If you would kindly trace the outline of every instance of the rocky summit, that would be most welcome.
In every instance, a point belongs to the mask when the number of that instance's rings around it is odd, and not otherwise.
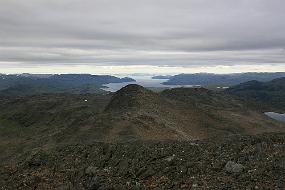
[[[113,96],[110,102],[107,106],[105,110],[105,111],[114,112],[118,111],[123,112],[127,112],[135,110],[152,109],[157,105],[160,104],[160,99],[159,95],[141,86],[134,84],[130,84],[116,92]]]

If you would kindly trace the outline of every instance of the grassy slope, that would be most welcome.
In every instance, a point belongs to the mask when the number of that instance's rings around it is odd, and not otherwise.
[[[40,95],[27,97],[9,98],[2,97],[0,105],[0,136],[1,140],[0,149],[6,153],[0,155],[0,158],[3,159],[8,156],[12,156],[37,147],[48,146],[53,146],[58,143],[70,143],[74,140],[74,143],[81,141],[79,133],[77,135],[78,127],[87,122],[89,118],[94,117],[103,109],[110,96],[92,95],[53,94],[49,95]],[[85,100],[89,100],[86,103]]]

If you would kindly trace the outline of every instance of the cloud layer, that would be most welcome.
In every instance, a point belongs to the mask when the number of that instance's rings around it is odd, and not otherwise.
[[[60,66],[64,67],[85,65],[90,66],[126,66],[143,65],[165,67],[202,67],[261,65],[271,65],[285,70],[285,21],[284,0],[191,0],[144,0],[140,1],[126,0],[33,0],[2,0],[0,4],[0,65],[2,69],[16,67]]]

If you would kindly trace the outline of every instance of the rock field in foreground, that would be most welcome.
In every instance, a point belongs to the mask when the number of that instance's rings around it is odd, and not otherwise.
[[[96,143],[89,145],[69,145],[46,150],[34,150],[22,156],[23,160],[19,159],[19,163],[13,166],[9,165],[1,166],[0,177],[0,187],[3,189],[92,189],[96,190],[111,189],[285,189],[285,134],[268,134],[254,137],[248,136],[233,136],[226,139],[189,142],[166,141],[164,142],[140,142],[116,144]]]

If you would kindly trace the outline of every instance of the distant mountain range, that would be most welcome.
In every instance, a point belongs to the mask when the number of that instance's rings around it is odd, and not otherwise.
[[[63,74],[59,75],[37,74],[24,74],[16,75],[0,75],[0,95],[14,96],[21,96],[38,94],[51,93],[73,93],[77,94],[88,93],[103,93],[104,91],[100,88],[105,84],[112,83],[131,82],[136,80],[127,77],[125,78],[120,78],[108,75],[101,75],[79,74]]]
[[[275,111],[285,112],[285,77],[281,78],[275,79],[274,80],[267,82],[260,82],[255,80],[246,82],[232,87],[226,90],[226,92],[243,98],[248,99],[254,100],[262,104],[266,104],[271,106]]]
[[[207,73],[185,74],[180,74],[172,76],[154,76],[153,79],[168,79],[168,81],[167,81],[162,84],[169,85],[227,85],[229,86],[253,80],[261,81],[263,82],[272,80],[276,78],[285,77],[285,72],[278,72],[274,73],[248,73],[226,74],[217,74]]]

